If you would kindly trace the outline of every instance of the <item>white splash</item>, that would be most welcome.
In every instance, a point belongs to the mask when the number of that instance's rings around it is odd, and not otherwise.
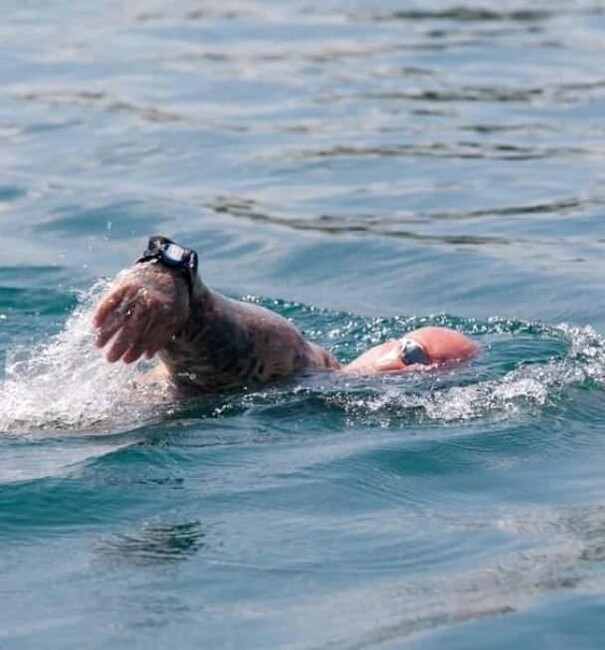
[[[134,365],[109,364],[95,345],[92,317],[96,300],[107,284],[102,281],[81,297],[81,303],[68,319],[62,331],[48,341],[32,347],[22,347],[8,351],[5,378],[0,387],[0,431],[8,434],[38,430],[88,429],[106,426],[110,429],[117,423],[126,424],[141,418],[141,404],[135,409],[132,403],[136,397],[131,387],[138,371]]]
[[[574,328],[563,324],[551,330],[551,334],[568,342],[569,348],[565,357],[551,360],[542,364],[520,367],[495,380],[485,380],[469,386],[453,387],[443,392],[434,393],[424,404],[426,414],[429,418],[448,421],[457,420],[466,420],[485,417],[515,417],[542,407],[554,400],[566,387],[589,380],[601,386],[605,386],[605,341],[592,327]]]

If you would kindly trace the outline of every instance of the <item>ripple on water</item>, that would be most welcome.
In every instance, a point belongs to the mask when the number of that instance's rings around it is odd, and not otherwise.
[[[119,567],[124,564],[133,565],[154,565],[186,560],[203,550],[206,545],[206,539],[207,533],[199,521],[169,523],[160,520],[145,522],[140,528],[106,537],[98,541],[95,546],[94,553],[97,560]]]

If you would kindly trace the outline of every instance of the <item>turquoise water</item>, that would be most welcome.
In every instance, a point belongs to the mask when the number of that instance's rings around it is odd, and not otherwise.
[[[598,0],[464,3],[325,0],[321,2],[147,2],[27,3],[5,10],[0,28],[0,463],[0,648],[227,648],[248,649],[477,648],[601,648],[605,627],[605,302],[602,289],[605,279],[605,10]],[[459,369],[402,377],[307,376],[267,388],[173,404],[127,389],[134,369],[107,366],[91,343],[90,314],[106,280],[132,261],[155,231],[198,249],[205,282],[228,294],[268,306],[296,321],[306,334],[346,361],[374,343],[424,323],[445,324],[470,334],[481,346],[480,357]]]

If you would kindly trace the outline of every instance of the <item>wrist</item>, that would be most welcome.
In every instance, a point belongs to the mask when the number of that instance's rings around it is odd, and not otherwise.
[[[135,262],[138,264],[150,262],[171,270],[180,275],[185,282],[188,288],[191,297],[196,283],[199,284],[197,272],[198,266],[198,256],[196,252],[190,249],[180,246],[169,239],[160,235],[150,236],[147,248],[141,257]]]

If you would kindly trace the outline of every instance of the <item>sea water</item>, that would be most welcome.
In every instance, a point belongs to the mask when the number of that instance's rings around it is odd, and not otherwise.
[[[604,635],[605,458],[605,122],[605,10],[598,0],[483,2],[293,1],[69,3],[59,0],[5,6],[0,38],[0,648],[314,648],[602,648]],[[204,282],[228,295],[274,309],[345,362],[375,343],[422,325],[448,325],[474,338],[481,353],[466,365],[434,372],[372,377],[314,373],[269,386],[179,402],[137,389],[133,381],[144,368],[107,364],[95,348],[90,316],[109,279],[139,255],[153,232],[197,249]]]

